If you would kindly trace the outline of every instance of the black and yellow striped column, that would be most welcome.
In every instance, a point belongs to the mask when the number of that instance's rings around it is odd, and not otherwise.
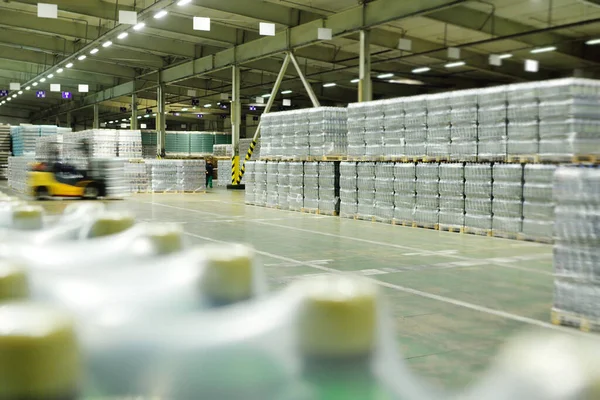
[[[245,173],[245,168],[246,162],[250,161],[251,158],[253,154],[253,152],[256,146],[256,140],[253,140],[250,145],[243,164],[241,167],[238,178],[237,184],[239,184],[243,178],[243,177]]]

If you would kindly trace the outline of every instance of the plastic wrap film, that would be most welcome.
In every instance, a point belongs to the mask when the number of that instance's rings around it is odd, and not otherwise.
[[[173,192],[177,191],[177,167],[175,163],[167,160],[147,160],[146,163],[149,169],[149,174],[151,181],[150,188],[152,192]]]
[[[315,211],[318,210],[319,204],[319,162],[304,162],[304,209],[311,211]]]
[[[137,130],[126,130],[122,129],[118,131],[118,139],[117,156],[125,158],[142,158],[142,144],[141,131]]]
[[[375,184],[375,163],[371,162],[362,162],[358,164],[357,169],[358,207],[357,214],[360,218],[369,219],[375,216],[375,195],[376,191]]]
[[[280,118],[279,133],[281,137],[281,149],[280,156],[285,157],[290,157],[294,156],[295,152],[295,116],[299,111],[291,111],[289,112],[283,113],[279,116]]]
[[[462,228],[464,224],[464,212],[465,208],[464,191],[464,165],[461,163],[442,163],[439,167],[439,174],[440,178],[439,185],[440,200],[439,207],[439,223],[441,227]]]
[[[493,176],[493,200],[492,204],[493,222],[493,230],[500,232],[519,233],[522,229],[523,203],[523,166],[520,164],[507,164],[495,163],[492,170]]]
[[[304,162],[289,162],[289,185],[288,206],[290,210],[297,211],[301,211],[304,207]]]
[[[394,220],[399,223],[405,223],[409,224],[414,221],[414,217],[416,201],[416,164],[412,163],[396,163],[394,166]]]
[[[375,211],[374,216],[379,220],[385,222],[391,222],[394,217],[394,163],[377,163],[375,167]]]
[[[294,122],[294,154],[298,157],[307,157],[310,153],[310,123],[308,114],[303,110],[298,110],[293,114]]]
[[[547,240],[553,238],[554,218],[555,220],[554,207],[554,203],[552,195],[553,176],[557,166],[544,164],[528,164],[524,166],[524,182],[523,189],[524,193],[523,214],[523,233],[533,238],[542,238]]]
[[[561,166],[556,171],[553,182],[554,188],[553,193],[556,209],[554,256],[555,284],[554,306],[555,310],[577,316],[590,319],[595,323],[599,322],[600,316],[597,305],[600,299],[600,170],[597,166],[591,167]]]
[[[358,214],[358,170],[357,163],[353,162],[340,162],[340,217],[353,218]]]
[[[259,140],[261,148],[261,157],[269,157],[273,156],[272,151],[272,137],[274,133],[274,123],[275,125],[274,117],[274,113],[267,113],[261,115],[261,123],[260,140]]]
[[[507,134],[507,99],[506,86],[500,86],[491,88],[482,89],[478,91],[478,101],[479,105],[478,114],[478,161],[488,161],[503,160],[506,158]]]
[[[309,132],[310,156],[340,156],[347,154],[348,140],[348,129],[347,125],[348,117],[348,112],[346,108],[336,107],[320,107],[297,112],[307,114],[309,122]]]
[[[427,153],[426,143],[427,135],[427,96],[416,96],[404,98],[405,126],[405,152],[407,157],[416,158],[425,157]]]
[[[366,102],[367,105],[365,109],[365,140],[366,146],[365,155],[369,157],[380,156],[384,154],[385,140],[385,125],[384,121],[386,100]]]
[[[278,184],[279,162],[267,162],[267,197],[266,206],[271,207],[277,207],[279,202],[278,195]]]
[[[352,103],[348,105],[347,115],[349,116],[347,122],[348,134],[347,138],[348,142],[348,155],[356,157],[365,156],[366,152],[365,131],[366,133],[366,111],[368,108],[368,103]]]
[[[436,163],[418,163],[416,166],[416,197],[415,222],[420,225],[431,225],[438,224],[439,220],[439,172],[440,164]]]
[[[508,98],[507,113],[508,122],[507,131],[507,152],[508,156],[519,155],[537,155],[539,151],[539,106],[538,89],[540,85],[537,81],[517,84],[507,86],[507,100]]]
[[[266,206],[267,202],[267,163],[264,161],[256,161],[255,166],[255,204],[259,206]]]
[[[256,161],[248,161],[245,165],[246,167],[244,176],[245,190],[245,203],[247,204],[254,205],[256,202],[256,184],[255,167]]]
[[[401,157],[405,156],[405,128],[404,99],[402,98],[386,100],[383,105],[384,109],[384,151],[382,155],[389,157]]]
[[[278,162],[278,174],[277,185],[278,201],[277,205],[279,209],[285,210],[289,209],[290,180],[290,163],[284,162]]]
[[[339,182],[339,164],[332,162],[320,162],[318,165],[319,177],[318,179],[319,183],[319,196],[318,207],[319,211],[328,214],[337,214],[339,210],[340,195],[339,194],[340,189]]]
[[[492,229],[492,165],[489,163],[478,163],[480,164],[467,163],[465,167],[465,228],[470,229],[483,230],[488,231]]]
[[[450,125],[446,126],[428,126],[427,133],[427,157],[433,158],[450,159],[451,133]]]

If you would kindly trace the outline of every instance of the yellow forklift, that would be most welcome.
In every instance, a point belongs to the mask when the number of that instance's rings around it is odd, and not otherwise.
[[[78,149],[82,152],[87,165],[83,170],[60,160],[57,142],[52,143],[48,143],[48,160],[34,163],[28,174],[28,187],[30,195],[39,200],[44,200],[56,197],[64,198],[65,197],[72,198],[95,199],[106,196],[106,183],[101,171],[95,171],[92,169],[90,144],[87,140],[83,140],[77,144]]]

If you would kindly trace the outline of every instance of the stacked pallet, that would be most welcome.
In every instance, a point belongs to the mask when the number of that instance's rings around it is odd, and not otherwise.
[[[0,124],[0,180],[4,180],[8,178],[8,159],[11,154],[10,128],[11,126],[7,125]]]
[[[12,156],[8,158],[8,186],[12,189],[16,191],[21,193],[25,193],[27,189],[27,176],[31,163],[35,162],[35,158],[32,154],[28,156],[17,156],[19,157]]]
[[[217,161],[217,174],[216,187],[225,187],[231,183],[231,160],[227,159],[221,159]]]
[[[124,158],[141,158],[143,153],[142,148],[142,140],[141,131],[137,130],[119,130],[117,135],[118,139],[118,156]]]
[[[557,168],[557,165],[541,164],[529,164],[524,166],[523,203],[523,227],[522,232],[526,237],[535,238],[540,238],[549,241],[552,239],[555,218],[554,207],[555,206],[552,195],[552,188],[553,176]]]
[[[340,216],[345,217],[353,217],[358,214],[358,182],[357,162],[340,162]]]

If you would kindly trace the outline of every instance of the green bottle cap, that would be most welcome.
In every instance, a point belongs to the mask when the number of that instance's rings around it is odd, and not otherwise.
[[[88,233],[88,238],[94,238],[112,235],[122,232],[132,227],[135,223],[135,217],[128,213],[106,212],[95,219]]]
[[[69,316],[52,308],[29,303],[9,303],[0,306],[0,398],[7,399],[30,398],[60,398],[72,396],[77,392],[81,369],[81,362],[74,330],[74,324]]]
[[[43,222],[44,210],[41,206],[22,205],[18,205],[13,208],[12,217],[12,226],[14,229],[25,230],[40,230],[43,226]]]
[[[206,259],[206,272],[200,284],[201,288],[202,294],[218,302],[230,303],[245,300],[254,296],[253,277],[254,252],[252,248],[243,245],[235,244],[232,245],[218,245],[208,246],[203,249]]]
[[[26,269],[22,266],[16,263],[5,260],[0,260],[0,303],[9,300],[22,299],[27,298],[29,293],[28,288],[28,283]]]
[[[162,224],[149,224],[146,229],[145,235],[150,241],[155,254],[162,255],[175,253],[183,249],[183,232],[180,226],[176,224],[160,223]]]
[[[367,355],[374,349],[376,338],[377,310],[377,288],[369,282],[357,277],[337,275],[328,275],[299,282],[295,284],[304,293],[305,298],[299,321],[299,332],[300,348],[304,355],[311,357],[324,358],[344,358]]]

